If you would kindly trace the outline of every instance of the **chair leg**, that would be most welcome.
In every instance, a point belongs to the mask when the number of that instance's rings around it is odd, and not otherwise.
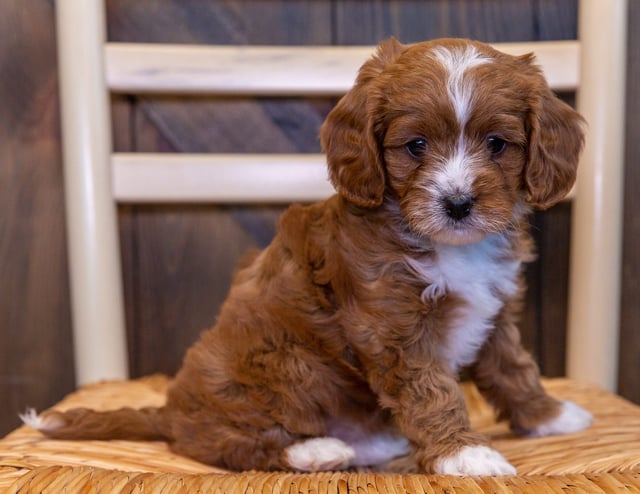
[[[111,136],[108,95],[104,77],[103,55],[105,35],[104,6],[102,1],[71,0],[57,0],[56,7],[60,76],[60,84],[68,245],[71,285],[76,382],[80,384],[105,379],[125,379],[128,375],[120,259],[116,210],[111,189]]]
[[[579,7],[579,33],[581,44],[581,73],[578,97],[578,109],[588,121],[587,136],[583,157],[578,173],[577,194],[573,204],[572,246],[570,272],[570,297],[569,304],[567,369],[569,377],[590,382],[612,391],[616,388],[618,360],[619,308],[621,258],[624,131],[627,0],[581,0]]]

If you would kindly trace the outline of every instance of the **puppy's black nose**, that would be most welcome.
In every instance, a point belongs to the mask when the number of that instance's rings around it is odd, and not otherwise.
[[[444,207],[447,215],[454,220],[458,221],[463,219],[470,215],[473,204],[472,199],[463,197],[461,198],[450,198],[444,199]]]

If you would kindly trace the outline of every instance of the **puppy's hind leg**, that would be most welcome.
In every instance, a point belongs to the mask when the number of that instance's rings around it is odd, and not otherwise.
[[[290,449],[305,443],[298,437],[291,434],[278,425],[264,428],[254,428],[232,423],[219,418],[211,420],[204,414],[194,420],[190,417],[183,421],[179,419],[174,425],[175,440],[169,445],[173,451],[179,454],[190,457],[204,463],[237,471],[250,470],[272,471],[279,470],[310,470],[312,465],[321,463],[320,452],[315,460],[309,456],[313,453],[307,453],[309,468],[305,468],[305,449]],[[329,462],[330,458],[326,455],[325,461]],[[292,459],[297,459],[297,463],[293,464]],[[320,450],[320,445],[314,450]]]
[[[240,424],[222,426],[218,424],[203,428],[201,423],[194,422],[182,428],[171,448],[176,452],[196,459],[202,462],[236,470],[293,470],[309,472],[346,469],[351,466],[356,456],[356,449],[340,439],[330,436],[313,436],[292,434],[280,425],[276,425],[263,429],[253,429]]]

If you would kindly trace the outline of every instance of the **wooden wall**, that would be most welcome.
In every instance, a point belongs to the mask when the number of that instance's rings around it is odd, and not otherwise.
[[[53,403],[74,387],[71,341],[71,330],[67,271],[62,180],[53,7],[52,3],[38,0],[3,0],[0,5],[0,433],[7,432],[18,424],[17,413],[27,406],[43,407]]]
[[[0,397],[0,434],[16,426],[15,414],[26,406],[46,407],[73,388],[73,373],[59,137],[53,2],[42,0],[4,0],[0,5],[0,99],[4,110],[0,115],[0,234]],[[487,41],[507,41],[574,38],[576,34],[576,1],[532,0],[431,0],[422,2],[395,0],[108,0],[109,38],[114,41],[252,44],[371,44],[392,34],[405,42],[443,36],[465,36]],[[155,206],[123,205],[119,210],[131,368],[134,376],[155,372],[175,373],[188,346],[213,322],[227,291],[234,263],[246,248],[268,244],[280,207]],[[317,130],[334,101],[325,99],[222,99],[206,97],[164,97],[114,96],[115,148],[121,151],[318,151]],[[564,364],[569,204],[532,217],[541,257],[528,271],[530,291],[522,323],[523,340],[536,355],[546,375],[562,375]],[[640,351],[638,335],[640,283],[640,224],[633,213],[635,194],[627,193],[624,293],[622,300],[621,391],[640,403],[640,385],[636,380]],[[639,127],[637,98],[630,98],[627,156],[630,164],[640,157],[634,129]],[[640,39],[631,32],[629,88],[637,96],[640,76]],[[631,165],[627,172],[627,190],[640,181],[640,171]],[[640,22],[638,3],[631,2],[630,17]]]
[[[619,392],[636,403],[640,403],[640,213],[640,141],[640,33],[637,26],[640,26],[640,2],[635,0],[629,1],[627,85],[627,113],[625,161],[624,230],[623,247],[620,341]]]

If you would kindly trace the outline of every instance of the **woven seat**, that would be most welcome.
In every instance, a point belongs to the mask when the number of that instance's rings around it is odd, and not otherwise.
[[[462,478],[428,475],[404,475],[381,472],[335,472],[308,474],[277,472],[231,472],[199,463],[172,453],[165,442],[101,441],[68,441],[48,439],[25,425],[0,440],[0,487],[11,493],[44,492],[160,492],[164,493],[183,492],[391,492],[640,492],[640,408],[608,392],[566,379],[554,379],[543,382],[550,393],[559,398],[572,400],[591,411],[595,418],[593,426],[579,434],[533,439],[514,437],[504,423],[495,423],[492,411],[472,385],[464,384],[463,388],[473,427],[489,436],[492,444],[518,469],[518,477]],[[142,379],[120,382],[109,382],[85,386],[67,397],[55,407],[61,409],[86,406],[104,410],[124,406],[142,407],[162,404],[169,378],[156,375]]]

